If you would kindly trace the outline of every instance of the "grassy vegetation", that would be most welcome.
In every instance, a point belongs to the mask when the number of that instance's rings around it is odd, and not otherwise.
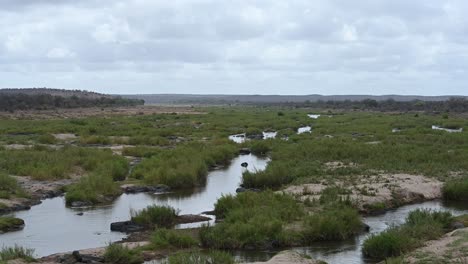
[[[11,217],[0,217],[0,233],[22,225],[24,225],[24,221],[22,219]]]
[[[443,195],[445,199],[450,200],[468,201],[468,177],[465,177],[467,178],[446,181],[443,188]]]
[[[234,264],[235,262],[233,257],[228,253],[220,251],[211,251],[206,253],[199,252],[179,253],[169,257],[169,260],[165,263],[170,264],[215,264],[213,263],[220,264]]]
[[[175,230],[170,230],[162,228],[164,229],[159,229],[154,232],[151,236],[150,241],[152,247],[156,249],[167,248],[174,248],[179,249],[195,247],[199,243],[195,239],[188,235],[178,232]]]
[[[0,199],[8,199],[12,197],[13,196],[17,196],[24,197],[27,195],[26,194],[19,185],[15,178],[14,178],[10,176],[5,173],[0,172]]]
[[[149,184],[164,184],[173,188],[189,188],[199,185],[204,182],[209,168],[217,164],[226,164],[233,158],[238,149],[232,144],[228,144],[225,140],[211,144],[204,144],[194,143],[181,145],[173,149],[162,150],[158,153],[140,163],[132,172],[132,177],[140,179]]]
[[[453,219],[452,214],[445,212],[435,212],[427,210],[417,210],[410,213],[407,218],[405,224],[397,227],[392,227],[379,234],[371,236],[364,241],[363,248],[362,250],[364,255],[375,259],[380,260],[401,255],[423,245],[425,241],[439,238],[441,236],[449,229]]]
[[[130,249],[120,244],[111,244],[107,247],[105,252],[104,255],[104,259],[106,263],[121,264],[139,264],[144,262],[143,258],[137,250]]]
[[[34,262],[35,260],[33,256],[34,255],[34,251],[33,249],[29,249],[18,246],[13,246],[15,247],[2,248],[0,251],[0,263],[5,263],[10,260],[18,259],[22,259],[26,261],[27,262]]]
[[[178,213],[175,209],[169,206],[161,206],[153,205],[146,208],[137,212],[131,211],[132,216],[131,220],[136,223],[144,226],[153,227],[160,227],[158,228],[167,227],[172,227],[175,223]]]

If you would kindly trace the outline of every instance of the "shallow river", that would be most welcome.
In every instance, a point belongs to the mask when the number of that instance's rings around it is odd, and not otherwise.
[[[11,214],[24,220],[27,224],[23,230],[0,235],[0,247],[18,245],[34,249],[37,256],[44,256],[56,253],[104,246],[110,242],[120,240],[126,236],[122,233],[109,231],[111,222],[130,220],[130,210],[137,210],[142,209],[152,204],[170,205],[180,210],[180,214],[199,214],[204,211],[212,210],[215,202],[223,194],[234,193],[241,181],[242,170],[241,163],[245,162],[249,163],[248,170],[264,170],[269,160],[251,155],[242,155],[232,160],[228,167],[210,172],[205,186],[194,191],[162,194],[157,195],[151,194],[122,194],[112,205],[90,209],[74,209],[66,208],[64,198],[60,197],[44,200],[42,204],[35,206],[30,210]],[[78,212],[83,212],[83,216],[77,216]]]

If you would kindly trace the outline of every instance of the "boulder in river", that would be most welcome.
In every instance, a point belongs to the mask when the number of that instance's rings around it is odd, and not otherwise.
[[[149,192],[158,193],[163,193],[168,192],[170,191],[170,187],[166,185],[160,184],[153,186],[147,186],[133,185],[130,184],[122,186],[123,191],[126,193],[133,193],[131,194],[138,193],[145,193]]]
[[[244,162],[240,164],[242,165],[240,166],[244,167],[248,167],[248,163],[246,162]]]
[[[110,227],[111,231],[114,231],[127,233],[143,231],[146,228],[142,226],[137,224],[132,221],[124,221],[122,222],[117,222],[111,223]]]

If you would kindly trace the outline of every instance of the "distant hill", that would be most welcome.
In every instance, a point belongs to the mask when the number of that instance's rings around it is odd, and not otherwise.
[[[0,89],[0,111],[7,111],[11,112],[19,110],[41,110],[63,108],[109,107],[122,106],[128,106],[143,105],[145,100],[124,98],[117,96],[101,94],[93,92],[76,90],[69,90],[42,88],[26,88],[24,89]]]
[[[455,97],[459,98],[464,96],[421,96],[389,95],[376,96],[372,95],[289,95],[213,95],[176,94],[175,94],[140,94],[136,95],[121,95],[126,98],[137,99],[141,99],[145,100],[146,104],[209,104],[213,105],[220,104],[265,104],[288,103],[319,102],[317,101],[344,101],[348,100],[353,101],[361,101],[367,99],[379,101],[393,100],[401,102],[406,102],[418,100],[421,101],[445,101]]]

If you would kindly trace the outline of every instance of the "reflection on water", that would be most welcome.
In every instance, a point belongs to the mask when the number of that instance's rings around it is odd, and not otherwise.
[[[364,222],[370,226],[370,233],[362,234],[350,240],[342,242],[324,242],[316,243],[308,247],[300,247],[294,248],[294,250],[307,255],[315,259],[319,259],[325,261],[330,264],[335,264],[348,263],[353,264],[372,263],[372,261],[364,259],[361,253],[361,247],[364,240],[371,234],[379,233],[393,225],[400,225],[404,223],[407,216],[411,211],[418,209],[429,209],[439,211],[450,211],[455,215],[468,214],[468,204],[448,204],[441,201],[429,201],[419,204],[409,205],[401,207],[395,210],[389,211],[382,215],[365,217]],[[261,252],[245,251],[240,252],[234,252],[239,260],[244,262],[257,261],[266,261],[278,252],[271,252],[265,251]]]
[[[130,210],[140,210],[152,204],[169,205],[179,209],[181,214],[198,214],[204,211],[212,210],[215,202],[222,194],[234,193],[240,182],[242,173],[245,169],[240,164],[246,161],[249,165],[247,170],[264,170],[269,160],[251,155],[242,155],[232,160],[227,168],[210,172],[207,178],[206,185],[193,191],[169,193],[156,195],[152,194],[123,194],[111,205],[102,207],[78,210],[66,208],[63,196],[47,200],[41,204],[33,207],[28,211],[23,211],[11,214],[25,220],[26,224],[25,228],[20,231],[0,235],[0,247],[18,245],[35,249],[38,256],[44,256],[56,253],[103,246],[112,241],[116,241],[124,238],[126,234],[110,231],[110,223],[118,221],[124,221],[130,219]],[[77,216],[78,212],[83,212],[84,216]],[[186,227],[191,225],[182,225]]]
[[[304,126],[306,127],[302,127],[298,128],[297,134],[308,133],[312,132],[311,131],[311,126]]]
[[[317,119],[322,115],[318,114],[308,114],[308,117],[313,119]]]
[[[251,140],[248,138],[247,137],[245,133],[243,134],[230,135],[228,138],[232,141],[236,143],[243,143],[247,140]],[[277,134],[278,133],[274,131],[270,131],[268,132],[262,132],[264,141],[265,140],[268,139],[272,139],[276,138]]]
[[[442,127],[433,125],[432,128],[434,130],[440,130],[445,131],[451,133],[461,133],[463,130],[463,128],[455,129],[444,128]]]

